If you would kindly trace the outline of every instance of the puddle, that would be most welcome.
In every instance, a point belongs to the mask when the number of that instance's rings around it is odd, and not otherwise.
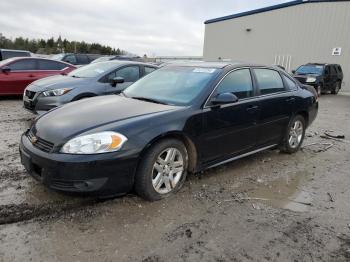
[[[272,181],[266,181],[258,180],[258,182],[252,186],[248,186],[245,190],[247,193],[247,198],[254,200],[263,202],[272,206],[278,208],[286,209],[298,212],[305,212],[312,204],[312,199],[311,195],[307,192],[302,190],[302,186],[307,182],[307,178],[309,177],[309,173],[305,172],[299,172],[295,173],[288,174],[282,178]]]

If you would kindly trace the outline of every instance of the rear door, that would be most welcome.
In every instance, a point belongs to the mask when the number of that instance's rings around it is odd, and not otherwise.
[[[257,137],[257,128],[256,123],[260,114],[259,106],[254,97],[255,93],[249,67],[232,71],[226,75],[217,87],[211,97],[212,98],[219,94],[229,92],[234,94],[239,98],[238,102],[219,106],[211,105],[209,100],[203,111],[203,126],[201,142],[201,157],[203,161],[208,163],[223,160],[251,149],[255,146]]]
[[[332,86],[332,81],[331,72],[330,65],[326,65],[325,67],[324,74],[324,84],[325,88],[329,90]]]
[[[11,70],[10,72],[6,73],[1,72],[0,81],[1,93],[6,94],[22,94],[26,86],[32,82],[36,80],[36,76],[38,72],[37,69],[37,63],[35,59],[21,59],[8,64],[8,66]]]
[[[335,87],[337,83],[338,77],[338,73],[336,69],[335,65],[330,65],[331,82],[331,87],[332,89],[335,88]]]
[[[257,139],[259,147],[275,144],[279,143],[285,131],[285,129],[289,122],[289,120],[293,113],[296,99],[293,91],[288,89],[285,85],[285,82],[292,81],[291,85],[293,85],[293,81],[288,78],[283,80],[279,72],[276,70],[268,68],[254,68],[253,71],[259,94],[259,101],[261,109],[260,116],[258,123],[258,137]]]

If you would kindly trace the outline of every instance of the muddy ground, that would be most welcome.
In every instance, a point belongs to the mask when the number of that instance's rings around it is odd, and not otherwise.
[[[26,174],[20,163],[18,151],[19,136],[30,124],[33,116],[21,108],[21,100],[14,98],[0,101],[0,261],[203,261],[350,261],[350,95],[327,95],[321,97],[319,116],[308,130],[303,150],[293,155],[280,154],[277,150],[266,151],[202,173],[190,176],[186,184],[176,196],[159,202],[149,203],[131,194],[123,197],[105,201],[67,196],[49,191]],[[326,131],[345,135],[345,139],[334,140],[321,137]]]

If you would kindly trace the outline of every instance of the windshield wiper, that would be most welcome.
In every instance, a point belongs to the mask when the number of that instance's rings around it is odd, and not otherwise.
[[[151,98],[141,97],[130,97],[133,99],[141,100],[143,101],[150,102],[154,103],[167,105],[167,103],[156,100]]]

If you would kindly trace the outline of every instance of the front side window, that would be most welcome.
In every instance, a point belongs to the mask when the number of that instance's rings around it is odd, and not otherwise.
[[[77,64],[77,61],[75,55],[67,55],[63,60],[63,61],[73,64]]]
[[[25,60],[20,60],[15,62],[8,65],[10,67],[11,71],[23,71],[36,70],[36,61],[32,59],[23,59]]]
[[[260,94],[263,95],[275,93],[280,92],[285,90],[280,74],[277,71],[269,69],[254,69],[258,86],[260,90]]]
[[[128,66],[130,67],[125,67],[117,71],[116,72],[115,76],[124,78],[124,81],[127,82],[135,82],[140,78],[139,71],[139,66]]]
[[[156,68],[150,67],[146,67],[148,66],[144,67],[145,75],[146,75],[156,70]]]
[[[285,83],[288,90],[295,90],[297,87],[296,83],[293,81],[288,77],[284,75],[282,75],[283,78]]]
[[[240,99],[248,98],[253,96],[254,95],[252,82],[250,71],[249,69],[242,69],[231,72],[221,81],[216,91],[216,94],[227,93],[232,93],[238,97]]]

